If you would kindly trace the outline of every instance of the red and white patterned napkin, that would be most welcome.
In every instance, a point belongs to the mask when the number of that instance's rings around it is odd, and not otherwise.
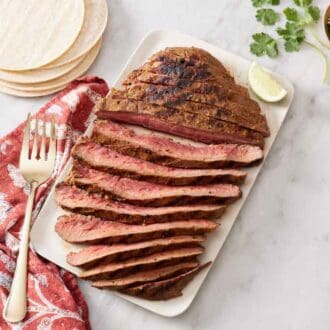
[[[8,324],[2,317],[2,311],[11,284],[19,242],[18,234],[24,217],[28,188],[21,175],[18,168],[18,163],[24,126],[24,122],[6,136],[0,139],[0,329],[53,329],[89,329],[88,312],[86,303],[77,285],[76,278],[70,273],[39,257],[34,251],[30,250],[29,255],[28,294],[28,312],[26,317],[21,323],[14,325]],[[105,96],[108,91],[107,83],[100,78],[89,76],[73,82],[38,111],[37,116],[41,118],[50,119],[53,114],[56,120],[59,142],[57,147],[56,176],[68,159],[71,147],[76,138],[85,130],[89,122],[91,112],[94,105],[99,98]],[[55,177],[54,177],[39,188],[37,194],[34,215],[38,213]]]

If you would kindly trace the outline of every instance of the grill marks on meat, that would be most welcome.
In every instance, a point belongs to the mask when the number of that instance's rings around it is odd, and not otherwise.
[[[219,61],[212,56],[212,60],[210,57],[198,56],[198,59],[193,53],[203,52],[203,50],[197,49],[191,49],[178,52],[175,48],[170,48],[164,51],[160,51],[150,58],[151,59],[139,69],[132,72],[124,82],[123,85],[128,85],[133,83],[137,80],[152,83],[164,84],[167,79],[171,78],[172,85],[180,87],[191,87],[194,82],[198,81],[198,75],[193,75],[183,74],[184,68],[192,69],[193,67],[202,68],[208,72],[208,77],[205,73],[202,82],[208,81],[216,81],[216,84],[226,91],[232,91],[242,95],[245,98],[240,100],[240,104],[245,99],[249,100],[249,95],[247,89],[239,85],[235,84],[234,80],[230,74]],[[161,68],[165,66],[169,66],[169,70],[164,69],[164,73],[159,73],[159,63],[163,64]],[[256,109],[261,110],[256,102],[252,101]],[[150,78],[150,75],[154,75],[154,79]],[[203,91],[203,93],[209,93],[209,91]],[[149,73],[149,79],[146,79],[148,75]],[[169,71],[168,74],[163,74]]]
[[[219,74],[225,76],[229,80],[234,81],[232,77],[226,68],[222,64],[222,63],[209,53],[201,49],[193,47],[189,48],[183,47],[169,47],[154,54],[150,58],[146,64],[153,63],[158,61],[166,64],[168,63],[172,63],[189,67],[194,66],[202,65],[207,68],[209,68]]]
[[[199,114],[227,122],[259,132],[265,136],[269,136],[269,131],[265,117],[261,113],[251,114],[248,109],[248,108],[224,99],[220,102],[219,100],[216,105],[209,104],[208,95],[195,93],[175,87],[163,86],[139,83],[131,86],[125,92],[112,89],[111,96],[112,98],[141,100],[149,103],[167,107],[174,108],[193,113]]]
[[[245,166],[254,164],[262,160],[263,156],[263,152],[259,147],[247,145],[228,144],[197,146],[189,145],[176,142],[170,138],[163,137],[150,134],[137,134],[133,130],[114,122],[97,120],[94,124],[93,131],[93,140],[97,141],[102,144],[107,144],[117,151],[125,155],[160,164],[169,166],[185,168],[217,168],[225,166]],[[244,179],[245,173],[241,172],[239,177]],[[239,183],[235,178],[235,182]]]
[[[166,300],[181,296],[183,288],[191,281],[193,277],[197,275],[201,270],[209,266],[212,262],[208,262],[208,263],[198,266],[184,273],[174,277],[164,280],[131,287],[120,290],[124,293],[146,299],[151,300]]]
[[[81,272],[80,278],[93,280],[98,279],[115,279],[130,273],[150,269],[164,265],[172,265],[182,261],[194,261],[197,256],[203,253],[204,248],[200,246],[201,247],[181,248],[160,252],[145,256],[133,258],[120,262],[114,262],[106,264],[101,264],[85,271]]]
[[[232,203],[241,196],[241,192],[238,186],[227,184],[210,185],[174,187],[176,186],[159,185],[147,182],[139,181],[123,177],[113,175],[83,166],[77,162],[75,162],[69,182],[82,188],[86,188],[90,192],[99,192],[107,194],[110,198],[121,201],[121,200],[135,205],[151,206],[188,205],[209,203]]]
[[[168,53],[167,55],[163,54],[157,58],[155,56],[146,62],[140,68],[140,70],[154,72],[152,73],[162,74],[173,77],[181,79],[201,81],[209,80],[212,81],[217,81],[218,79],[227,81],[230,85],[235,83],[233,78],[219,61],[220,65],[213,63],[208,62],[204,60],[183,59],[182,57],[178,57],[173,54]]]
[[[99,288],[116,289],[116,290],[125,288],[131,286],[135,286],[150,282],[163,280],[172,277],[179,275],[195,268],[199,266],[199,262],[183,262],[183,263],[167,266],[145,271],[143,271],[124,277],[118,279],[110,280],[101,280],[93,282],[93,286]]]
[[[201,246],[197,243],[201,243],[205,240],[205,236],[196,235],[198,236],[185,235],[187,236],[179,236],[169,237],[151,240],[130,244],[102,245],[90,246],[83,249],[78,252],[72,252],[68,254],[67,259],[68,263],[74,266],[83,266],[84,268],[88,268],[100,261],[102,261],[102,263],[128,259],[129,258],[152,254],[157,252],[184,247],[192,247]]]
[[[164,49],[157,52],[150,57],[148,62],[152,62],[156,60],[163,61],[163,62],[168,60],[168,55],[172,56],[172,58],[179,59],[181,63],[188,63],[188,65],[193,65],[193,63],[197,61],[202,62],[206,62],[210,66],[221,72],[227,76],[232,79],[232,78],[228,70],[224,67],[222,63],[208,52],[202,49],[194,47],[186,48],[188,47],[168,47]]]
[[[226,182],[240,182],[244,180],[245,174],[238,170],[226,169],[184,169],[168,167],[156,164],[131,157],[120,154],[110,148],[102,146],[88,139],[81,139],[81,141],[75,145],[72,151],[72,157],[84,163],[93,168],[108,171],[115,175],[121,175],[129,178],[162,184],[177,185],[187,185],[196,183],[201,184],[206,184]]]
[[[126,244],[159,238],[186,235],[201,235],[212,232],[219,226],[216,222],[209,220],[191,219],[183,221],[174,221],[166,223],[161,223],[145,225],[129,225],[112,221],[105,221],[99,218],[77,214],[71,214],[59,217],[56,224],[55,229],[59,236],[64,240],[71,243],[106,243],[110,244],[119,243],[124,243]]]
[[[215,100],[209,104],[216,105],[216,102],[222,102],[224,98],[230,101],[247,106],[250,113],[260,113],[260,108],[257,102],[251,99],[250,98],[246,89],[238,85],[230,85],[226,80],[210,81],[196,81],[177,78],[161,74],[140,70],[134,70],[123,83],[127,87],[137,83],[146,83],[154,85],[158,85],[171,87],[175,87],[192,91],[190,92],[208,94],[208,96],[212,96]]]
[[[83,214],[93,215],[107,219],[131,224],[142,223],[150,223],[172,221],[181,219],[198,218],[208,218],[221,216],[224,212],[227,206],[211,204],[186,206],[172,206],[155,208],[136,206],[111,200],[99,194],[91,194],[82,189],[63,183],[59,183],[55,190],[57,203],[64,209]]]
[[[230,74],[219,61],[212,63],[207,59],[195,59],[183,58],[167,51],[167,54],[164,53],[157,57],[157,54],[139,68],[140,71],[146,71],[169,76],[174,78],[195,81],[224,81],[231,85],[235,86],[235,82],[233,78]],[[134,70],[131,76],[130,74],[124,84],[126,84],[134,78]]]
[[[241,127],[237,125],[210,117],[177,109],[151,104],[143,101],[114,99],[108,97],[102,107],[95,114],[101,119],[107,119],[141,126],[163,132],[187,138],[192,140],[209,144],[216,143],[226,143],[249,144],[263,147],[264,143],[263,137],[261,133]]]
[[[220,61],[219,61],[211,55],[201,56],[196,54],[204,52],[202,49],[192,48],[178,51],[178,48],[167,48],[167,49],[159,52],[153,55],[148,62],[141,66],[140,71],[146,71],[158,73],[160,72],[158,62],[163,64],[164,71],[166,72],[166,68],[164,66],[169,65],[171,74],[167,75],[167,76],[188,81],[198,81],[198,75],[194,74],[189,77],[187,73],[179,75],[184,71],[184,68],[192,69],[195,68],[206,71],[202,76],[204,82],[206,79],[217,81],[217,83],[223,82],[226,83],[226,89],[231,87],[237,90],[242,94],[248,97],[248,93],[247,89],[235,83],[234,79],[231,75],[225,68]],[[129,83],[131,79],[129,76],[124,83],[125,84]]]
[[[129,98],[145,100],[161,105],[172,107],[185,101],[192,101],[187,103],[187,105],[193,106],[192,102],[199,104],[201,108],[195,108],[200,111],[201,111],[204,106],[204,112],[209,116],[219,116],[219,119],[223,119],[214,109],[230,114],[230,112],[246,119],[247,121],[257,123],[265,120],[264,116],[260,113],[260,109],[255,107],[251,107],[252,99],[248,102],[237,102],[233,101],[224,88],[220,89],[219,87],[208,84],[196,84],[191,88],[181,88],[177,86],[171,86],[147,83],[138,81],[133,84],[127,86],[125,91],[121,91],[112,89],[111,94],[117,98],[125,96]],[[204,93],[209,90],[217,90],[217,94],[213,93]]]

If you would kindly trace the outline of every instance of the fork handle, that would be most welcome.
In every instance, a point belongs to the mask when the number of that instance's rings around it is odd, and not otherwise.
[[[33,181],[30,186],[30,193],[28,197],[23,225],[21,231],[21,240],[19,248],[19,253],[17,258],[16,267],[9,295],[6,302],[3,312],[3,317],[6,321],[16,323],[24,319],[27,311],[27,275],[28,253],[30,230],[30,226],[35,195],[36,189],[38,185],[37,182]]]

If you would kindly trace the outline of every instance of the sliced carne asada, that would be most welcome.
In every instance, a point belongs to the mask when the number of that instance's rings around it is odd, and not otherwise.
[[[197,267],[200,264],[197,262],[184,262],[177,264],[168,266],[160,267],[156,269],[149,270],[143,271],[124,277],[116,279],[110,280],[101,280],[93,282],[92,285],[97,288],[116,289],[116,290],[125,288],[134,285],[139,285],[150,282],[163,280],[171,277],[179,275]]]
[[[98,262],[107,263],[114,261],[123,260],[134,257],[152,254],[157,252],[161,252],[165,250],[171,250],[181,247],[196,247],[205,240],[205,236],[197,235],[195,236],[189,235],[178,236],[162,238],[129,244],[101,245],[89,246],[77,252],[70,252],[67,257],[67,262],[72,265],[88,268]]]
[[[212,204],[184,206],[179,206],[157,207],[159,208],[137,206],[115,201],[95,193],[91,194],[84,190],[64,183],[60,183],[56,187],[55,191],[57,203],[64,209],[83,214],[93,215],[107,219],[130,224],[137,224],[141,223],[145,224],[152,223],[187,219],[192,218],[211,218],[220,217],[224,212],[227,206]]]
[[[59,236],[64,240],[71,243],[107,243],[111,244],[116,243],[130,243],[152,239],[182,235],[202,235],[214,231],[219,225],[215,222],[211,220],[190,219],[183,221],[174,221],[166,223],[161,223],[146,225],[129,225],[112,221],[105,221],[102,219],[91,216],[86,216],[77,214],[64,215],[59,217],[56,224],[55,229]]]
[[[173,185],[206,184],[226,182],[240,182],[244,179],[245,175],[240,171],[229,169],[186,169],[174,168],[160,165],[123,155],[107,147],[102,146],[88,139],[82,139],[73,147],[72,154],[73,158],[78,160],[91,167],[135,179],[143,180],[156,183]]]
[[[264,136],[269,136],[269,131],[265,117],[261,114],[250,115],[245,108],[239,105],[226,101],[223,102],[220,107],[200,102],[200,98],[196,98],[196,94],[190,93],[182,93],[178,88],[157,86],[158,85],[140,84],[133,84],[127,91],[112,89],[110,94],[107,96],[108,102],[108,107],[113,110],[122,111],[128,102],[141,101],[169,108],[178,109],[182,111],[204,116],[230,123],[236,125],[259,132]],[[120,100],[123,102],[115,101],[111,102],[111,100]]]
[[[229,204],[235,201],[241,196],[241,192],[238,186],[230,184],[204,185],[194,186],[175,186],[161,185],[127,178],[114,175],[87,167],[75,162],[70,177],[69,182],[79,187],[86,189],[90,192],[103,193],[107,194],[112,199],[125,202],[130,204],[155,207],[158,206],[181,205],[221,203]]]
[[[204,50],[192,47],[171,47],[157,52],[123,81],[121,90],[113,88],[108,95],[97,103],[94,111],[96,115],[91,136],[80,138],[70,152],[73,159],[71,171],[66,180],[55,187],[55,197],[58,204],[65,210],[73,212],[59,217],[55,226],[56,233],[67,243],[82,244],[81,249],[67,255],[67,263],[81,268],[80,278],[93,281],[93,287],[116,290],[122,293],[150,300],[165,300],[181,296],[184,288],[201,269],[209,266],[211,262],[201,265],[197,258],[205,251],[202,245],[207,235],[220,225],[213,220],[221,216],[229,204],[242,196],[238,185],[244,182],[247,173],[236,168],[257,165],[263,158],[264,137],[268,137],[270,133],[265,116],[261,111],[259,104],[250,97],[248,89],[236,83],[235,78],[219,60]]]
[[[217,168],[225,166],[245,166],[252,165],[261,161],[263,157],[263,151],[256,146],[231,144],[209,145],[196,146],[177,142],[170,138],[149,134],[145,134],[137,133],[133,130],[114,122],[98,120],[94,122],[93,131],[93,140],[103,144],[107,144],[120,153],[133,157],[152,162],[168,166],[184,168]],[[233,181],[239,183],[236,179],[244,179],[245,175],[244,172],[236,172],[237,176]]]
[[[130,273],[150,269],[164,265],[172,265],[184,261],[193,261],[198,255],[203,254],[204,248],[200,246],[201,247],[179,248],[178,249],[160,252],[145,256],[133,258],[118,262],[106,263],[98,265],[90,269],[83,271],[79,274],[80,278],[92,280],[99,279],[111,279],[118,278]]]
[[[101,119],[107,119],[137,125],[197,141],[209,144],[216,143],[231,143],[256,145],[263,147],[264,143],[263,136],[258,132],[227,122],[202,115],[183,111],[179,109],[169,108],[152,104],[146,102],[133,100],[110,99],[106,99],[104,106],[95,113]]]
[[[203,265],[195,267],[195,268],[177,276],[165,280],[154,282],[148,283],[123,289],[120,291],[127,294],[150,300],[166,300],[177,297],[182,295],[182,291],[185,286],[190,282],[195,275],[203,269],[209,266],[212,262],[209,262]]]

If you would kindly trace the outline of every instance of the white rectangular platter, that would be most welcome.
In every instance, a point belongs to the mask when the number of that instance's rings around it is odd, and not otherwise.
[[[150,33],[144,38],[125,66],[114,86],[119,88],[122,81],[130,71],[142,65],[153,53],[166,47],[181,46],[193,46],[205,49],[221,61],[231,72],[240,84],[247,85],[247,75],[251,62],[203,41],[177,32],[165,30],[158,30]],[[79,246],[74,246],[63,241],[56,233],[54,229],[57,217],[65,212],[56,204],[54,196],[54,189],[52,189],[32,229],[31,239],[34,249],[42,256],[60,266],[78,275],[80,270],[66,263],[66,256],[69,250],[76,250]],[[216,232],[211,234],[205,245],[205,252],[201,258],[201,262],[214,261],[233,225],[252,188],[258,174],[262,168],[262,164],[247,170],[248,174],[246,182],[242,187],[243,197],[228,208],[225,214],[220,221],[221,225]],[[119,295],[138,305],[163,316],[172,317],[183,313],[190,305],[197,293],[211,268],[211,266],[196,276],[192,282],[185,288],[181,297],[167,301],[155,302],[123,295]],[[258,101],[262,110],[265,114],[270,128],[271,136],[266,139],[265,150],[265,158],[266,158],[276,137],[288,111],[294,95],[294,89],[291,83],[283,77],[275,75],[288,92],[287,96],[282,102],[275,104],[269,104]],[[58,179],[58,183],[65,178],[71,166],[70,161]],[[110,300],[113,293],[109,291]]]

